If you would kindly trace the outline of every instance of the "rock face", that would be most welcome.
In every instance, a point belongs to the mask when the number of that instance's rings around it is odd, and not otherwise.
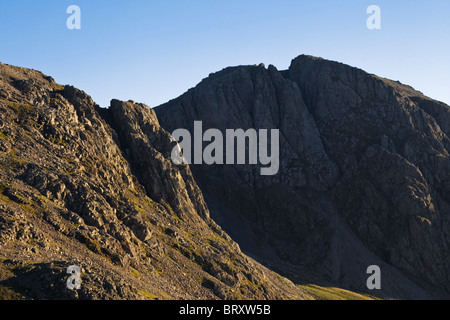
[[[87,94],[73,87],[57,85],[53,79],[37,71],[0,64],[0,299],[239,299],[310,299],[315,297],[243,254],[236,243],[209,217],[209,211],[188,166],[174,166],[169,157],[174,143],[168,133],[161,128],[154,112],[146,105],[113,100],[109,109],[100,109]],[[66,288],[67,269],[71,264],[81,267],[81,290],[73,291]]]
[[[214,220],[239,243],[245,252],[298,283],[309,281],[308,273],[352,290],[366,291],[367,266],[379,265],[382,272],[382,288],[376,294],[391,298],[416,298],[447,297],[450,290],[449,236],[450,198],[450,107],[426,97],[412,88],[339,63],[308,56],[301,56],[293,60],[289,70],[279,71],[274,66],[243,66],[228,68],[211,75],[185,94],[155,109],[162,127],[170,132],[183,127],[193,132],[194,121],[203,121],[203,129],[280,129],[280,172],[274,176],[260,176],[258,165],[192,165],[191,169],[202,191]]]

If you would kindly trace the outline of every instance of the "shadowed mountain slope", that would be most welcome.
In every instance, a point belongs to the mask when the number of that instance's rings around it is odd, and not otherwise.
[[[344,64],[308,56],[300,56],[293,60],[289,70],[279,71],[274,66],[242,66],[227,68],[210,76],[181,96],[155,109],[161,126],[168,131],[186,127],[192,134],[194,121],[202,121],[203,129],[280,129],[280,170],[276,176],[260,176],[260,165],[191,165],[191,170],[202,191],[213,218],[237,241],[246,253],[298,283],[304,283],[304,274],[312,274],[351,290],[366,291],[367,266],[378,265],[382,271],[382,289],[376,293],[387,298],[416,298],[447,297],[450,289],[449,269],[450,165],[449,151],[450,107],[431,99],[401,83],[381,78]]]

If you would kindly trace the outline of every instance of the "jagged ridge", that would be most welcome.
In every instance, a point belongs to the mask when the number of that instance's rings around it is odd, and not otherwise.
[[[313,296],[244,255],[237,244],[210,219],[208,209],[188,167],[177,167],[171,163],[167,153],[173,145],[169,134],[160,127],[153,111],[145,105],[114,100],[109,110],[100,109],[87,94],[73,87],[57,85],[53,79],[37,71],[0,64],[0,246],[0,298],[55,299],[309,299]],[[82,288],[77,291],[69,291],[65,285],[67,267],[73,263],[82,267]]]

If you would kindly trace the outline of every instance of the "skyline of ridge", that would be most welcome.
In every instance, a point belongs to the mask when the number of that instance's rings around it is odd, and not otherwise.
[[[35,69],[52,75],[58,83],[74,85],[90,93],[101,106],[107,106],[112,98],[125,100],[132,99],[154,107],[173,99],[192,88],[211,73],[229,66],[260,64],[273,65],[281,71],[288,68],[292,58],[302,54],[312,55],[354,66],[370,73],[409,85],[431,98],[450,104],[450,63],[446,54],[450,48],[450,25],[447,21],[450,3],[438,0],[424,4],[419,1],[400,0],[394,3],[384,0],[373,2],[364,0],[357,3],[347,0],[337,2],[328,0],[316,2],[285,0],[276,2],[271,0],[238,2],[234,1],[212,3],[202,0],[187,3],[180,1],[163,2],[137,0],[132,3],[81,0],[73,1],[50,0],[44,3],[28,0],[14,2],[1,2],[0,12],[3,41],[0,45],[0,62]],[[367,29],[367,8],[374,3],[381,8],[381,30]],[[70,16],[65,10],[74,3],[81,8],[81,30],[68,30],[66,23]]]

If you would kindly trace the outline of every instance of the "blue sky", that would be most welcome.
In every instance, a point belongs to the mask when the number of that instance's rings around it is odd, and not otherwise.
[[[288,68],[292,59],[301,54],[308,54],[342,62],[409,85],[433,98],[450,104],[450,1],[446,0],[338,0],[238,0],[131,0],[127,1],[109,0],[2,0],[0,4],[0,62],[36,69],[48,74],[61,84],[70,84],[88,92],[100,106],[108,106],[111,99],[134,100],[153,107],[179,96],[211,73],[226,67],[245,64],[274,64],[279,70]],[[81,30],[70,30],[66,27],[67,7],[74,4],[81,8]],[[381,8],[381,30],[370,30],[366,27],[367,7],[374,4]]]

